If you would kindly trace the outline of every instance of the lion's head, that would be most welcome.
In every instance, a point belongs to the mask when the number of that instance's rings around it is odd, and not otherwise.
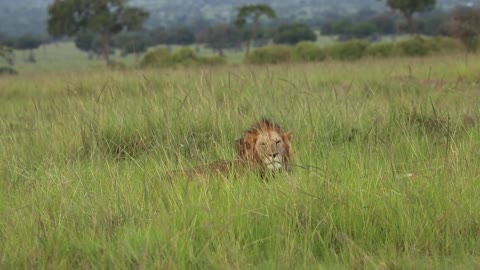
[[[240,159],[259,166],[264,170],[276,171],[277,170],[288,170],[289,163],[292,157],[290,140],[292,140],[292,133],[290,132],[285,133],[278,124],[266,119],[262,119],[245,132],[242,137],[236,141],[235,147]]]

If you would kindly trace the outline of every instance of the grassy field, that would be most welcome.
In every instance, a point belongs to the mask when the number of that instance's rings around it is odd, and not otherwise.
[[[480,189],[480,56],[472,56],[467,67],[461,55],[425,58],[374,60],[269,66],[230,66],[207,69],[138,70],[112,72],[96,67],[22,73],[18,76],[0,77],[0,269],[73,268],[146,269],[231,269],[323,269],[385,269],[480,268],[480,201],[477,196]],[[176,179],[173,183],[165,180],[164,172],[234,157],[233,141],[260,116],[271,117],[294,134],[294,173],[266,181],[251,174],[236,176],[212,176],[207,179]]]

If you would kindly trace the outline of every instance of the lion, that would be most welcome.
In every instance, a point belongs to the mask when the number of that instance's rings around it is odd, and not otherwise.
[[[255,124],[248,130],[244,133],[242,137],[236,141],[235,148],[239,159],[257,167],[263,172],[270,171],[276,171],[281,170],[290,171],[289,164],[292,158],[291,141],[293,136],[291,132],[284,132],[279,125],[265,118]]]
[[[189,178],[199,176],[204,176],[217,173],[223,174],[231,172],[238,172],[246,169],[258,172],[261,177],[274,174],[281,171],[290,171],[290,163],[292,159],[292,152],[291,141],[293,137],[292,132],[284,132],[282,128],[277,124],[268,119],[263,118],[243,133],[242,137],[235,141],[235,148],[237,155],[236,159],[232,160],[222,160],[196,167],[183,171],[172,171],[168,173],[169,178],[176,175],[180,174]]]

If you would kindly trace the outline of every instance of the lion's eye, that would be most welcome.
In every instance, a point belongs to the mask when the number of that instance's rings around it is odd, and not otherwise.
[[[276,143],[277,145],[281,143],[281,140],[277,140]]]
[[[267,144],[265,142],[261,142],[260,144],[261,146],[265,146]]]

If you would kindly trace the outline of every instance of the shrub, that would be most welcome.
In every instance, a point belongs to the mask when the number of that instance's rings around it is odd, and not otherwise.
[[[192,49],[188,48],[181,48],[170,55],[168,63],[171,65],[186,65],[186,66],[198,64],[199,63],[198,58],[194,51]]]
[[[356,60],[361,58],[365,55],[366,51],[369,46],[369,42],[362,40],[353,40],[349,41],[336,44],[331,46],[327,48],[327,52],[330,57],[334,59],[343,60]]]
[[[198,61],[199,59],[200,64],[211,66],[220,65],[226,64],[226,61],[224,57],[216,56],[210,56],[208,57],[199,57]]]
[[[372,44],[367,50],[367,55],[375,57],[387,57],[395,55],[404,56],[423,56],[428,55],[432,53],[439,52],[447,52],[462,51],[462,44],[458,41],[454,39],[446,37],[423,38],[419,36],[413,38],[398,42],[397,44],[389,43]]]
[[[291,61],[292,57],[292,50],[290,47],[283,45],[272,45],[260,48],[259,48],[252,51],[246,59],[248,63],[257,64],[271,64],[282,63],[286,62]]]
[[[127,65],[124,63],[123,62],[110,60],[108,67],[112,70],[116,70],[123,71],[128,69]]]
[[[440,37],[435,37],[427,39],[427,42],[428,46],[432,51],[437,52],[449,52],[462,51],[463,49],[462,43],[458,40],[452,38],[446,37],[442,37],[438,36]]]
[[[304,61],[322,61],[326,58],[326,54],[324,50],[319,47],[315,44],[310,42],[300,42],[294,47],[293,51],[293,55],[294,59]]]
[[[16,75],[19,73],[16,70],[10,67],[0,67],[0,76],[3,75]]]
[[[451,36],[459,39],[462,43],[467,51],[472,52],[476,52],[479,46],[480,24],[480,8],[463,7],[459,7],[454,9],[450,13],[450,20],[446,27],[448,32]]]
[[[398,42],[396,46],[396,50],[399,55],[408,56],[425,56],[431,53],[432,52],[432,48],[430,47],[428,42],[423,38],[419,36],[415,36],[414,38],[409,39]]]
[[[290,45],[296,44],[302,41],[316,41],[317,37],[315,33],[308,25],[301,23],[295,23],[293,24],[286,24],[279,26],[277,30],[273,34],[273,39],[274,43],[279,44],[292,44]]]
[[[392,43],[379,43],[377,44],[373,44],[367,48],[366,53],[368,56],[377,57],[389,57],[393,55],[394,53],[394,44]]]
[[[167,48],[161,47],[150,51],[145,54],[142,59],[140,63],[141,68],[152,67],[160,67],[168,65],[168,62],[170,57],[170,53]]]
[[[216,65],[225,64],[226,60],[222,57],[217,56],[203,57],[198,56],[192,49],[188,48],[182,48],[170,54],[166,48],[159,48],[149,52],[145,54],[140,63],[141,68],[154,67],[161,67],[184,66],[209,65],[209,66]]]

